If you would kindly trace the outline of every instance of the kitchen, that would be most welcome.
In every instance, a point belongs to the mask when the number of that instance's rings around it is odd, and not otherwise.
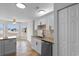
[[[0,55],[4,56],[8,55],[12,55],[11,54],[15,56],[24,56],[22,55],[28,56],[26,55],[29,54],[28,57],[29,55],[30,57],[32,53],[32,55],[33,55],[32,51],[31,54],[30,55],[29,52],[25,52],[27,51],[22,52],[25,54],[23,54],[19,53],[23,51],[23,50],[27,50],[27,48],[26,44],[27,44],[28,41],[29,43],[28,47],[29,45],[31,45],[31,50],[34,50],[33,52],[38,54],[38,56],[52,56],[53,54],[53,47],[54,39],[53,35],[54,31],[54,12],[53,14],[54,7],[52,3],[22,3],[24,4],[18,3],[4,3],[0,4],[0,9],[1,7],[0,14],[1,12],[0,17],[0,30],[1,28],[0,33],[1,33],[0,36],[0,40],[1,38],[0,43],[1,41],[0,45],[1,49],[0,47]],[[19,4],[20,8],[16,6],[18,6]],[[30,49],[28,49],[28,51],[30,51]]]

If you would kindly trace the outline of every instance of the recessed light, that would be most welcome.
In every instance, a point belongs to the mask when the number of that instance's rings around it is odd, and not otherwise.
[[[41,10],[37,13],[40,15],[44,14],[45,12],[45,10]]]
[[[19,8],[24,9],[25,7],[25,5],[21,3],[17,3],[16,6]]]

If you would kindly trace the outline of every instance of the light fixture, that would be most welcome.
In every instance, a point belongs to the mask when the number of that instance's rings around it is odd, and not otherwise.
[[[16,6],[19,8],[24,9],[25,7],[25,5],[21,3],[17,3]]]
[[[40,15],[43,15],[45,12],[45,10],[41,10],[37,13]]]
[[[17,19],[13,18],[13,24],[16,24],[16,20]]]

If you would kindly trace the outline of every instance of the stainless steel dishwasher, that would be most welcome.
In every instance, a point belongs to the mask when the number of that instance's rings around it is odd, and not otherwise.
[[[52,56],[52,50],[53,46],[52,48],[52,43],[45,41],[42,40],[42,45],[41,56]]]

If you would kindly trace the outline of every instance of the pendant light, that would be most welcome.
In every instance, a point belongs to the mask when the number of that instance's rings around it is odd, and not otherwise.
[[[13,18],[13,24],[16,24],[16,20],[17,19]]]

